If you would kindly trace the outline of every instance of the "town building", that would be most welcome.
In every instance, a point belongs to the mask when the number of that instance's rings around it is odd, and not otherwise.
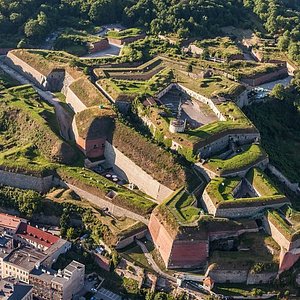
[[[8,279],[4,279],[0,280],[0,299],[3,300],[32,300],[33,298],[32,289],[34,288],[30,285],[28,285],[15,280],[16,279],[10,278],[6,278]]]
[[[24,219],[4,214],[0,214],[0,276],[3,278],[13,278],[23,283],[29,284],[33,286],[32,292],[35,297],[39,299],[54,300],[65,300],[70,299],[83,288],[84,282],[85,266],[79,262],[73,261],[62,270],[55,271],[51,269],[53,263],[56,261],[60,254],[66,253],[71,248],[71,243],[42,229],[32,226]]]

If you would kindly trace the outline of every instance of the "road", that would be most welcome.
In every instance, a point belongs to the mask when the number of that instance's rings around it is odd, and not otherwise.
[[[66,110],[61,106],[60,101],[56,96],[49,91],[44,91],[35,85],[25,77],[10,67],[5,64],[1,61],[0,62],[0,68],[12,77],[22,84],[31,84],[40,96],[43,99],[53,106],[54,106],[57,120],[60,128],[60,133],[62,137],[66,140],[71,140],[71,134],[72,118]]]
[[[136,240],[137,245],[140,247],[144,254],[148,262],[156,273],[160,275],[160,276],[169,280],[176,283],[177,282],[176,278],[162,271],[156,263],[144,243],[138,240]]]

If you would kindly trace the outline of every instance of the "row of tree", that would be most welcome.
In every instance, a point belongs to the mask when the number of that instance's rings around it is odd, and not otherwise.
[[[242,0],[192,0],[188,1],[170,0],[47,0],[23,0],[19,1],[5,0],[0,0],[0,34],[5,34],[21,36],[28,38],[32,42],[38,42],[48,33],[59,27],[71,26],[80,28],[92,25],[101,25],[116,22],[121,22],[129,26],[139,26],[149,30],[152,34],[163,33],[176,33],[181,37],[185,37],[193,35],[200,35],[207,36],[212,33],[218,33],[221,26],[234,25],[239,25],[245,23],[242,12],[244,8]]]
[[[292,60],[300,61],[300,1],[296,0],[244,0],[244,5],[252,10],[262,21],[266,30],[272,35],[279,35],[278,46],[281,51],[286,51]]]

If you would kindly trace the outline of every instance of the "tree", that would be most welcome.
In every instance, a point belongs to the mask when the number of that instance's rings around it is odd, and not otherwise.
[[[67,230],[66,235],[67,240],[69,240],[69,241],[73,239],[75,235],[75,231],[73,227],[69,227]]]
[[[270,93],[270,97],[271,96],[278,99],[283,100],[285,96],[285,89],[283,85],[281,84],[276,84]]]
[[[61,217],[60,222],[60,232],[62,236],[65,236],[70,225],[70,221],[71,222],[69,213],[65,208],[64,211]]]
[[[283,35],[284,36],[280,36],[278,40],[278,48],[282,51],[287,51],[288,49],[288,45],[289,47],[290,40],[289,36]]]

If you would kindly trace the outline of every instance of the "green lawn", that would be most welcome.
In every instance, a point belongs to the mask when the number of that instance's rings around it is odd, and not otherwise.
[[[209,159],[207,163],[205,163],[205,167],[216,172],[220,174],[225,174],[246,169],[254,165],[267,157],[265,152],[260,145],[253,144],[253,145],[245,147],[242,152],[237,154],[230,158],[225,160],[217,158],[213,158]]]
[[[130,28],[123,30],[119,31],[115,30],[111,30],[107,32],[107,36],[111,38],[122,39],[128,38],[130,37],[134,37],[142,33],[141,29],[137,28]]]
[[[164,204],[162,205],[166,205],[170,211],[171,214],[172,212],[179,222],[186,223],[190,223],[197,220],[199,218],[200,214],[200,209],[194,206],[193,205],[195,201],[195,200],[192,195],[190,195],[184,190],[180,190],[171,199]]]
[[[135,244],[134,246],[130,246],[121,251],[120,252],[121,256],[122,256],[130,261],[134,262],[137,265],[149,271],[153,271],[152,267],[151,266],[148,262],[144,254],[139,246]]]

